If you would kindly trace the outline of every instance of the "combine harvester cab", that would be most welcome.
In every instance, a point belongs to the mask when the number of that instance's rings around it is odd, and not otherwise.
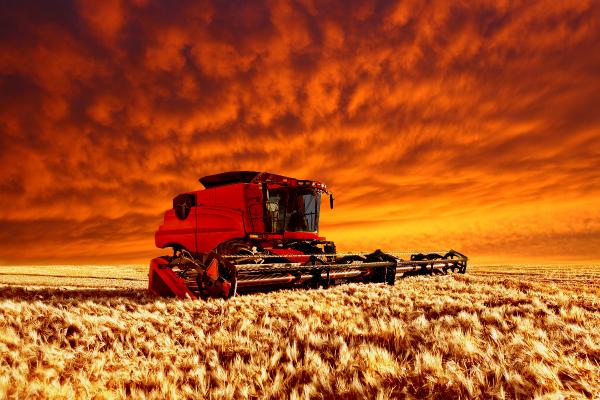
[[[452,250],[441,252],[384,252],[377,250],[371,253],[337,253],[334,243],[319,235],[318,225],[322,195],[329,195],[330,208],[333,208],[333,197],[322,182],[297,179],[264,172],[234,171],[200,178],[204,189],[180,194],[173,199],[173,207],[165,212],[164,221],[155,234],[156,247],[173,249],[173,255],[159,257],[150,261],[149,290],[156,295],[186,298],[231,297],[238,293],[297,287],[318,288],[346,282],[378,282],[393,285],[397,276],[428,273],[466,272],[467,256]]]

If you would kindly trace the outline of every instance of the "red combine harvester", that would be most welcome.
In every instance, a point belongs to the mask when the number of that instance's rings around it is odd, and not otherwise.
[[[318,228],[321,197],[329,193],[330,208],[333,208],[333,197],[322,182],[302,180],[264,172],[234,171],[204,177],[199,180],[206,189],[180,194],[173,199],[173,208],[165,211],[164,222],[155,234],[156,247],[173,248],[173,255],[159,257],[150,261],[149,290],[156,295],[196,298],[219,297],[227,298],[242,292],[261,291],[283,288],[310,287],[324,287],[345,282],[378,282],[393,285],[397,276],[430,273],[466,272],[467,257],[453,250],[428,253],[385,253],[380,250],[369,253],[337,253],[334,243],[319,235]]]

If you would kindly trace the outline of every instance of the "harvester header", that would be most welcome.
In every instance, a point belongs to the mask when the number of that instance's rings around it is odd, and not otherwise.
[[[233,171],[203,177],[198,179],[205,189],[178,194],[173,200],[173,207],[165,212],[163,223],[155,234],[156,247],[171,248],[174,254],[153,259],[150,266],[149,290],[158,295],[196,298],[217,297],[227,298],[241,292],[262,291],[281,288],[324,287],[345,282],[379,282],[393,285],[397,276],[426,273],[466,272],[467,257],[453,250],[426,253],[420,252],[401,253],[376,251],[369,253],[337,253],[335,244],[319,234],[319,222],[321,195],[329,194],[330,208],[333,208],[333,197],[323,182],[294,178],[265,172],[245,171]]]

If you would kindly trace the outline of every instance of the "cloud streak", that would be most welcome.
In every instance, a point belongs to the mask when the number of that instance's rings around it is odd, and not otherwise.
[[[78,244],[63,256],[65,261],[88,260],[92,249],[98,261],[142,261],[155,252],[151,234],[174,193],[195,188],[198,176],[232,169],[255,169],[323,180],[336,191],[337,208],[322,217],[322,232],[345,248],[360,244],[372,247],[455,247],[482,259],[542,257],[600,260],[600,250],[580,251],[598,240],[600,185],[600,74],[600,7],[596,1],[573,4],[540,1],[524,4],[391,1],[368,2],[180,2],[176,4],[145,1],[64,1],[53,3],[7,2],[0,15],[0,226],[4,235],[0,247],[0,262],[39,262],[64,259],[56,251],[66,239]],[[568,242],[562,254],[539,251],[541,245],[549,249]],[[144,228],[133,231],[122,228],[125,222]]]

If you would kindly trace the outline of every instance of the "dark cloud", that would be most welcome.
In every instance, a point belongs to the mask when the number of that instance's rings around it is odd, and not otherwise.
[[[536,249],[547,231],[556,230],[554,239],[583,244],[597,240],[597,225],[581,223],[600,198],[600,114],[595,110],[600,102],[600,7],[597,2],[459,3],[407,1],[246,2],[232,1],[166,3],[147,0],[62,1],[51,2],[6,1],[0,13],[0,231],[7,232],[0,242],[0,261],[61,259],[53,250],[65,236],[79,244],[63,257],[73,259],[101,248],[106,260],[130,259],[153,247],[152,234],[160,214],[175,193],[197,187],[198,176],[234,169],[257,169],[323,180],[337,193],[337,211],[323,216],[323,232],[343,246],[366,243],[374,247],[437,244],[457,247],[462,244],[475,255],[490,255],[491,247],[470,240],[471,227],[477,224],[477,234],[513,248],[515,257],[528,254],[527,245],[511,246],[510,238],[519,237]],[[440,230],[440,226],[451,226],[452,235],[429,235],[427,229]],[[29,250],[26,256],[12,250],[17,243]],[[137,224],[135,232],[122,228],[125,223]],[[375,234],[358,239],[369,226]],[[119,241],[105,232],[120,231]]]
[[[141,253],[145,256],[155,255],[157,251],[150,247],[144,248],[139,244],[153,241],[152,233],[155,225],[161,222],[161,215],[132,214],[130,213],[118,218],[97,217],[81,220],[66,217],[58,218],[18,219],[20,210],[14,210],[15,220],[0,220],[0,241],[2,245],[2,261],[10,263],[87,262],[101,263],[111,259],[121,261],[139,261]]]

